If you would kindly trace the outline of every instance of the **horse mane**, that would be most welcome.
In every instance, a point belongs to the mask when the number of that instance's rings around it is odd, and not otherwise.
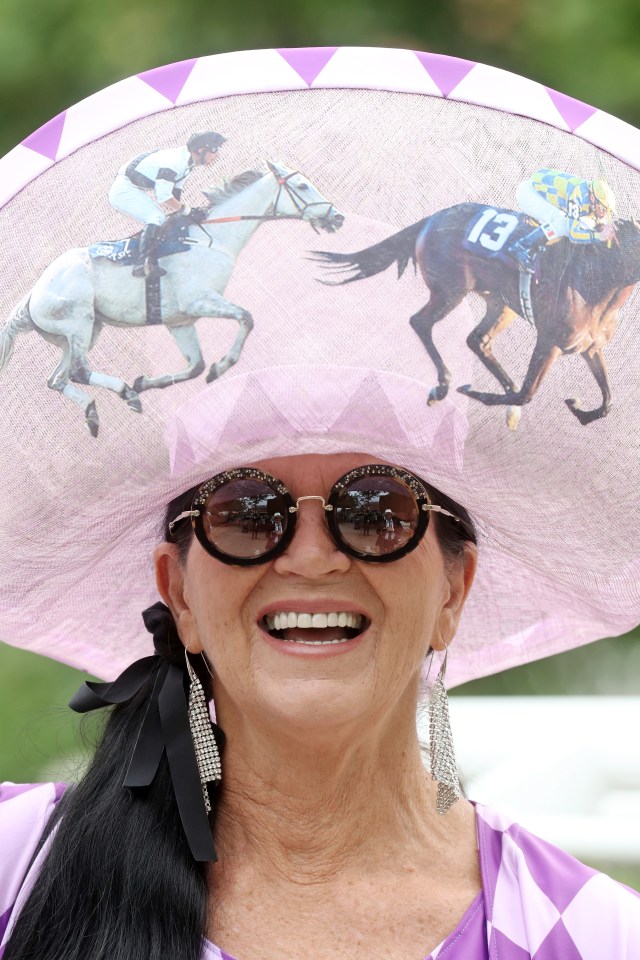
[[[265,175],[264,171],[255,170],[249,169],[239,174],[228,180],[224,180],[222,187],[214,187],[202,191],[209,201],[212,207],[218,206],[223,203],[228,199],[236,195],[260,179]]]

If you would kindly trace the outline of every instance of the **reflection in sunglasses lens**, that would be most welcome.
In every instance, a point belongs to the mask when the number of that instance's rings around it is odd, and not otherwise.
[[[343,491],[335,506],[335,519],[342,538],[347,545],[360,553],[376,556],[393,553],[402,548],[412,539],[419,522],[419,508],[414,496],[408,487],[398,479],[385,476],[367,476],[352,483]]]
[[[203,525],[208,541],[222,552],[238,559],[248,559],[264,555],[278,545],[286,529],[289,515],[285,499],[262,480],[244,479],[225,483],[213,492],[208,499],[203,511]]]

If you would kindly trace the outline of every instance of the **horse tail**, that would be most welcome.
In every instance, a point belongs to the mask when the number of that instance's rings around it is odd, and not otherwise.
[[[341,285],[372,276],[381,273],[395,262],[398,266],[398,279],[402,276],[410,260],[416,265],[416,245],[418,237],[429,218],[427,217],[372,246],[351,254],[346,254],[323,251],[312,251],[314,258],[329,269],[333,268],[336,273],[351,273],[346,278],[332,281],[319,281],[328,285]]]
[[[23,299],[13,311],[0,331],[0,374],[4,371],[8,364],[13,353],[16,335],[34,330],[35,326],[31,317],[29,309],[29,294]]]

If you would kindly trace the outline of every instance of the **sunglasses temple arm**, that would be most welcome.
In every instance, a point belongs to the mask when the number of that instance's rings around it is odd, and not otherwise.
[[[423,509],[426,510],[440,513],[449,517],[461,523],[463,522],[462,519],[449,511],[438,505],[431,504],[429,505],[423,505]]]
[[[440,513],[449,517],[461,525],[470,537],[472,542],[476,543],[476,535],[474,529],[470,528],[467,522],[461,518],[440,506],[439,505],[429,504],[431,505],[426,505],[422,508],[427,510]]]
[[[200,511],[195,510],[191,510],[187,511],[184,511],[170,522],[168,526],[169,531],[172,536],[173,534],[175,525],[182,520],[189,517],[194,517],[200,515]]]

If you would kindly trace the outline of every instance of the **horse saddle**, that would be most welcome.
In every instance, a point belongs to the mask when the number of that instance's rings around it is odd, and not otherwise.
[[[477,257],[494,262],[501,262],[513,270],[517,263],[510,251],[511,247],[537,225],[528,215],[506,208],[483,206],[468,225],[463,241],[465,250]]]
[[[135,263],[140,241],[141,231],[128,238],[95,243],[88,248],[91,259],[106,259],[125,266],[130,266]],[[190,223],[186,218],[182,217],[181,221],[169,219],[157,241],[153,252],[154,258],[158,259],[167,256],[188,251],[193,242],[187,235]]]

